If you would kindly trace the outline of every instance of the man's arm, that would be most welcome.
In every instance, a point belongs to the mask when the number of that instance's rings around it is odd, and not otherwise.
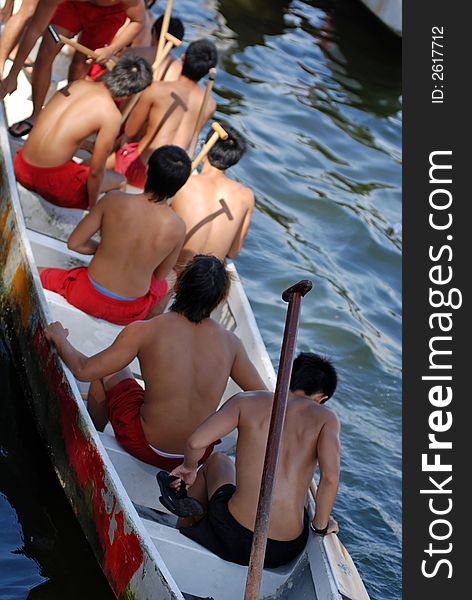
[[[35,43],[44,32],[48,25],[60,0],[41,0],[38,4],[36,10],[24,32],[13,64],[9,74],[2,83],[0,94],[0,100],[16,90],[18,75]]]
[[[320,477],[316,499],[316,511],[312,522],[314,527],[321,530],[330,524],[330,515],[334,504],[338,489],[340,468],[340,447],[339,434],[340,428],[339,421],[336,415],[330,412],[328,417],[319,434],[317,445],[317,453],[320,473]]]
[[[90,211],[78,224],[71,234],[68,241],[67,245],[69,249],[85,255],[93,255],[98,247],[99,244],[95,241],[91,239],[95,233],[100,230],[104,212],[105,202],[105,198],[93,207]]]
[[[197,472],[198,462],[203,455],[207,447],[217,439],[222,438],[227,435],[237,427],[239,423],[240,407],[240,400],[243,394],[237,394],[230,399],[215,413],[210,416],[199,426],[187,440],[184,452],[184,460],[182,464],[171,472],[171,474],[183,480],[189,488],[194,482]]]
[[[145,9],[143,0],[122,0],[126,15],[130,22],[123,28],[118,31],[109,46],[102,48],[94,49],[99,56],[94,61],[104,64],[115,54],[130,44],[134,40],[136,36],[140,34],[145,24]]]
[[[227,255],[229,259],[230,258],[235,258],[239,255],[248,232],[254,209],[254,197],[252,193],[248,189],[248,196],[247,201],[248,207],[241,226],[237,234]]]
[[[244,391],[268,390],[266,386],[248,355],[241,340],[234,334],[232,334],[236,348],[236,353],[230,375],[236,384]]]
[[[176,225],[175,238],[175,245],[172,251],[158,266],[154,272],[155,279],[161,280],[165,279],[169,274],[176,264],[185,240],[185,223],[182,221]]]
[[[15,0],[6,0],[4,4],[3,8],[0,9],[0,24],[4,23],[8,22],[7,21],[11,16],[13,11],[14,1]]]
[[[117,114],[111,117],[100,129],[97,136],[89,166],[89,173],[87,183],[87,187],[89,203],[89,208],[92,208],[97,202],[104,176],[106,162],[113,149],[113,145],[120,129],[120,116],[118,112]]]
[[[44,331],[46,338],[56,346],[58,353],[76,378],[80,381],[94,381],[117,372],[129,365],[138,353],[145,330],[143,322],[138,321],[129,325],[122,330],[110,347],[93,356],[87,357],[79,351],[67,340],[68,330],[63,328],[61,322],[55,322],[46,327]]]

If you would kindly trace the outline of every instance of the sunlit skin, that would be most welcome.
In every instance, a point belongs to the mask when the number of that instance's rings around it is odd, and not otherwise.
[[[143,163],[146,164],[149,157],[155,149],[167,144],[174,144],[186,150],[190,144],[205,91],[195,82],[184,76],[180,75],[177,81],[157,82],[146,88],[127,121],[125,131],[127,139],[131,140],[140,134],[142,128],[147,123],[145,134],[140,140],[138,149]],[[210,97],[206,109],[203,122],[206,123],[216,109],[216,102]]]
[[[107,158],[112,149],[114,141],[120,130],[121,115],[104,83],[96,83],[85,81],[79,81],[56,93],[44,109],[23,148],[23,157],[29,164],[40,167],[55,167],[66,163],[72,159],[83,141],[92,134],[97,134],[90,163],[90,171],[87,183],[89,207],[93,207],[96,203],[100,193],[118,188],[127,182],[123,176],[113,171],[106,171],[105,166]]]
[[[183,267],[195,254],[212,254],[223,260],[227,257],[236,258],[240,251],[248,231],[254,207],[254,196],[250,189],[227,177],[224,171],[217,169],[205,160],[201,174],[190,178],[174,197],[171,208],[185,221],[187,233],[184,246],[178,262],[179,269]]]
[[[189,494],[206,504],[216,490],[225,483],[236,483],[236,490],[228,503],[228,508],[235,519],[243,526],[253,531],[254,527],[273,401],[273,392],[249,392],[238,394],[228,401],[218,412],[210,417],[191,435],[186,444],[184,463],[171,472],[190,486]],[[330,517],[338,489],[340,461],[339,422],[334,412],[318,403],[326,397],[321,392],[308,396],[299,389],[289,394],[280,450],[278,467],[273,496],[269,530],[269,537],[277,540],[291,540],[299,536],[303,528],[303,518],[308,489],[318,464],[320,475],[313,526],[323,530],[328,524],[328,533],[339,530],[336,521]],[[208,440],[224,436],[237,428],[238,432],[235,466],[227,456],[212,456],[197,473],[197,462],[207,445]],[[183,521],[178,524],[182,526],[189,524]]]

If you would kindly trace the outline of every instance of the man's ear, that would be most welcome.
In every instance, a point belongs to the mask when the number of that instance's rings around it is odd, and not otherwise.
[[[320,392],[319,393],[313,394],[312,397],[314,401],[318,404],[322,404],[320,403],[327,399],[328,399],[328,397],[327,395]]]
[[[181,57],[181,63],[184,64],[186,55],[186,53],[183,53]]]

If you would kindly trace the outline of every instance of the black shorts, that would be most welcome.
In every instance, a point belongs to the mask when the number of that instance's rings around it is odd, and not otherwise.
[[[253,532],[241,525],[231,514],[228,508],[228,502],[234,493],[236,488],[233,484],[225,484],[215,492],[209,502],[207,516],[194,526],[180,529],[182,534],[205,547],[221,558],[242,565],[248,565],[250,556]],[[309,519],[305,510],[304,519],[304,527],[302,533],[295,539],[287,541],[281,541],[268,539],[265,558],[264,567],[272,568],[284,565],[299,555],[305,547],[308,538],[309,528]]]

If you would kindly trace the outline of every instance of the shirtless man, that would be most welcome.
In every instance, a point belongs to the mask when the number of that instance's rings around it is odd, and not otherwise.
[[[177,81],[171,82],[154,82],[142,95],[138,103],[131,113],[126,124],[125,133],[128,140],[136,138],[147,121],[146,132],[139,142],[125,144],[115,155],[114,169],[127,177],[128,183],[142,190],[146,175],[147,161],[153,150],[163,145],[172,143],[187,150],[190,143],[205,92],[196,83],[208,73],[209,69],[217,64],[217,50],[213,43],[206,40],[199,40],[189,45],[187,51],[182,57],[182,71]],[[204,123],[210,118],[216,108],[215,100],[209,98],[204,119]],[[112,164],[108,161],[107,165],[111,168]]]
[[[150,320],[133,323],[124,329],[109,348],[94,356],[88,358],[75,349],[67,340],[67,332],[59,322],[46,327],[45,334],[56,346],[59,353],[76,378],[83,381],[92,381],[88,401],[88,409],[98,430],[103,430],[109,418],[119,443],[136,458],[169,471],[182,463],[185,440],[217,407],[225,390],[229,375],[243,390],[266,389],[262,380],[237,336],[211,319],[210,314],[225,298],[229,290],[230,278],[223,263],[215,257],[197,255],[177,280],[175,300],[168,312]],[[126,367],[137,355],[146,387],[144,391]],[[212,451],[216,438],[210,441],[206,450],[199,458],[203,461]]]
[[[172,208],[184,220],[187,230],[185,244],[178,262],[179,268],[184,266],[191,257],[200,253],[213,254],[223,260],[227,257],[236,258],[240,251],[248,231],[254,207],[254,197],[252,191],[239,183],[226,177],[225,171],[240,160],[246,149],[245,140],[237,131],[225,122],[220,123],[228,134],[227,140],[219,139],[207,155],[200,175],[191,177],[175,197],[172,203]]]
[[[40,275],[43,286],[64,296],[70,303],[87,313],[120,325],[125,325],[161,312],[165,306],[161,300],[166,297],[169,287],[166,278],[170,275],[181,249],[185,234],[185,225],[166,203],[184,183],[190,174],[191,164],[186,152],[175,146],[163,146],[151,156],[149,173],[144,192],[138,196],[115,191],[106,195],[77,226],[70,236],[67,247],[80,253],[94,256],[88,267],[80,267],[69,270],[52,268],[41,270]],[[91,238],[99,231],[102,239],[99,244]]]
[[[113,98],[133,95],[146,87],[152,82],[152,72],[148,63],[140,57],[124,57],[100,82],[78,81],[57,92],[46,106],[23,148],[18,150],[14,164],[17,180],[25,187],[40,194],[44,199],[58,206],[86,209],[95,205],[101,192],[117,189],[125,184],[124,178],[113,171],[104,169],[106,162],[120,129],[121,115]],[[93,133],[97,135],[89,167],[77,164],[72,159],[82,142]]]
[[[44,35],[35,61],[32,80],[33,114],[28,118],[9,127],[10,133],[16,137],[24,136],[32,129],[42,109],[50,83],[53,60],[60,50],[61,45],[56,43],[48,32],[44,33],[49,23],[54,25],[58,33],[70,38],[81,32],[80,40],[82,44],[98,53],[97,63],[105,64],[115,54],[130,43],[140,32],[144,24],[145,7],[142,0],[64,0],[41,0],[23,36],[14,62],[10,72],[3,82],[0,98],[15,91],[19,72],[38,38]],[[86,56],[76,53],[70,67],[68,76],[69,82],[85,77],[89,69],[89,65],[85,63]],[[115,35],[128,17],[129,21],[128,25]]]
[[[207,516],[192,528],[180,521],[181,533],[203,545],[225,560],[247,565],[249,561],[274,394],[270,392],[249,392],[235,395],[215,414],[211,416],[191,435],[186,444],[183,464],[171,472],[191,487],[189,494],[207,506]],[[330,362],[312,353],[301,353],[294,362],[273,498],[265,560],[265,567],[273,568],[285,564],[293,559],[304,549],[308,535],[308,515],[304,509],[308,491],[317,463],[320,471],[320,480],[316,500],[316,510],[312,523],[315,533],[322,535],[338,531],[337,523],[330,516],[338,489],[340,457],[339,438],[339,421],[333,412],[322,405],[335,391],[337,376]],[[214,454],[197,474],[197,464],[209,442],[225,435],[237,428],[236,466],[226,455]]]

